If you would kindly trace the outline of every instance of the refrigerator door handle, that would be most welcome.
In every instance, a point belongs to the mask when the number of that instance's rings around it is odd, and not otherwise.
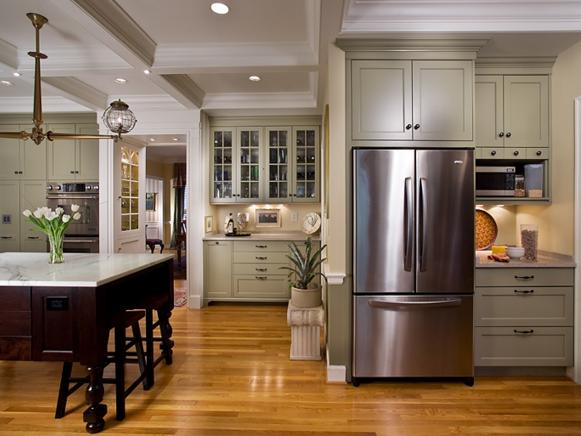
[[[405,237],[404,246],[404,271],[412,271],[412,256],[413,248],[412,250],[413,238],[413,202],[412,179],[411,177],[406,177],[404,185],[404,233]]]
[[[426,178],[420,177],[419,180],[419,233],[418,241],[419,261],[419,271],[421,272],[426,271],[426,267],[425,263],[427,242],[427,221],[426,217],[427,209],[427,201]]]
[[[396,298],[392,299],[372,300],[368,301],[369,306],[377,308],[392,309],[396,308],[427,307],[455,307],[461,305],[461,299],[457,298],[434,299],[417,301],[411,300],[404,300]]]

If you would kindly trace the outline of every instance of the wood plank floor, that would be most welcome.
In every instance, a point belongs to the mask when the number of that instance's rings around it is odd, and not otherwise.
[[[358,387],[326,384],[324,362],[289,362],[289,331],[286,325],[286,308],[281,306],[216,305],[201,311],[177,308],[172,319],[176,344],[174,365],[158,367],[156,385],[146,393],[140,387],[127,399],[127,417],[122,423],[114,420],[114,399],[112,386],[106,386],[105,400],[109,407],[105,432],[111,434],[246,435],[278,434],[283,435],[317,432],[321,434],[394,435],[485,434],[527,434],[564,435],[581,434],[581,387],[564,378],[478,378],[473,389],[458,383],[427,382],[415,383],[387,382],[364,384]],[[83,434],[84,391],[77,392],[69,400],[66,416],[60,420],[53,419],[60,369],[59,363],[21,362],[0,362],[0,434]]]

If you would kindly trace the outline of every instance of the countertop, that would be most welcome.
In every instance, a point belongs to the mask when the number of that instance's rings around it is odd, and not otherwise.
[[[528,262],[515,259],[511,259],[510,262],[496,262],[488,259],[487,257],[492,251],[477,251],[475,264],[476,268],[573,268],[577,265],[571,256],[543,251],[538,251],[538,258],[537,262]]]
[[[0,253],[0,286],[57,286],[96,287],[173,258],[173,254],[93,254],[65,253],[65,262],[61,264],[48,264],[48,253]]]
[[[244,241],[248,240],[255,241],[304,241],[309,236],[302,232],[288,232],[268,233],[254,232],[250,236],[234,237],[230,237],[226,236],[222,233],[213,233],[205,235],[204,240],[213,241]],[[320,241],[320,234],[310,235],[310,236],[313,241]]]

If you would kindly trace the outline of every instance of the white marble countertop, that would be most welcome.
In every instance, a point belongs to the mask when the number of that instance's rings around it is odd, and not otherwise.
[[[65,262],[61,264],[48,264],[48,253],[0,253],[0,286],[56,286],[79,287],[96,287],[162,262],[172,258],[174,254],[93,254],[65,253]]]
[[[488,259],[488,255],[492,254],[490,250],[484,250],[482,251],[477,251],[476,254],[475,264],[476,268],[572,268],[576,267],[576,263],[571,256],[555,253],[543,251],[538,251],[538,260],[535,262],[529,262],[511,258],[509,262],[498,262]]]
[[[210,233],[205,235],[204,240],[215,241],[244,241],[248,240],[255,241],[303,241],[309,236],[302,232],[280,232],[276,233],[256,232],[248,236],[242,236],[232,237],[226,236],[222,233]],[[320,241],[320,235],[318,234],[310,235],[313,241]]]

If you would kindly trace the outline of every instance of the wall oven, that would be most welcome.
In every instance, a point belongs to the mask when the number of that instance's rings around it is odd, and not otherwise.
[[[87,253],[97,253],[99,250],[99,184],[96,182],[85,183],[77,182],[66,182],[64,183],[52,183],[47,186],[47,206],[53,209],[60,207],[64,209],[66,214],[72,215],[71,207],[74,203],[80,206],[81,218],[77,221],[72,221],[65,234],[63,247],[64,252]]]
[[[511,197],[515,195],[515,178],[516,168],[513,166],[476,166],[476,197]]]

